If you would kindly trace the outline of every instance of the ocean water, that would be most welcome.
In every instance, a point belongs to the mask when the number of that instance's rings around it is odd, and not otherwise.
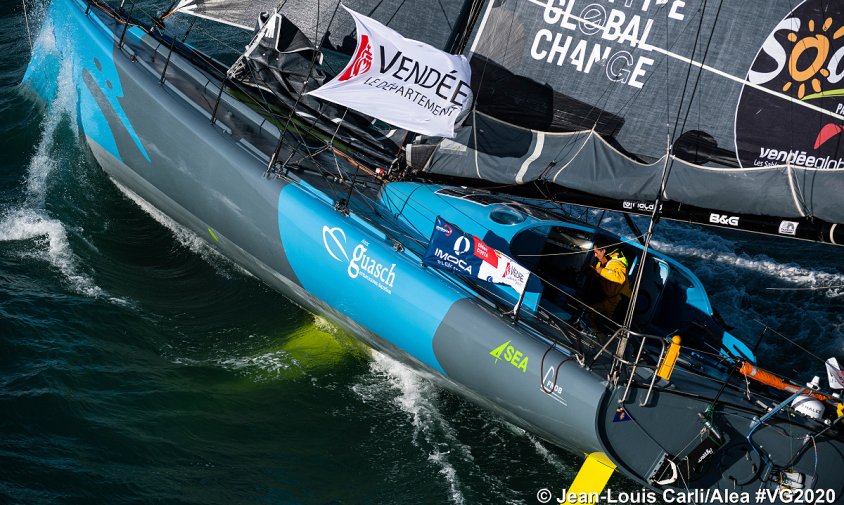
[[[581,461],[446,391],[392,359],[370,351],[322,319],[304,311],[204,245],[202,241],[108,180],[81,143],[76,127],[74,87],[66,70],[59,77],[59,95],[53,104],[42,104],[19,84],[29,58],[29,38],[21,3],[5,1],[0,8],[0,267],[0,503],[325,504],[329,503],[534,504],[539,489],[559,490],[570,483]],[[709,289],[714,305],[740,336],[752,342],[766,323],[821,358],[844,355],[844,263],[838,248],[724,232],[673,223],[661,223],[655,244],[693,269]],[[760,348],[771,368],[805,381],[822,371],[822,363],[782,339],[768,335]],[[198,45],[220,43],[234,48],[243,43],[228,32],[203,31],[199,24],[194,36]],[[30,2],[28,12],[34,40],[42,4]],[[618,490],[636,490],[636,484],[616,476],[609,485]],[[623,221],[610,215],[606,226],[623,232]]]

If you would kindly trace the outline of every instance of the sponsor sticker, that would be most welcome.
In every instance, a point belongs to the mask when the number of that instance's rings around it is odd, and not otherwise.
[[[747,74],[747,79],[753,86],[745,85],[742,90],[736,113],[735,138],[738,161],[744,167],[790,165],[822,169],[844,169],[844,159],[841,155],[841,147],[844,142],[844,121],[834,116],[844,113],[844,24],[844,2],[832,2],[824,0],[806,0],[793,9],[772,30],[760,48]],[[783,125],[779,129],[771,125]],[[787,99],[775,98],[784,95]]]
[[[632,416],[628,413],[624,407],[618,407],[612,421],[613,423],[626,422],[632,420]]]
[[[505,361],[525,373],[528,365],[529,358],[511,344],[511,340],[509,340],[492,350],[489,354],[495,358],[496,365],[501,360]]]
[[[323,240],[327,253],[334,259],[342,263],[347,263],[346,273],[352,279],[362,278],[389,294],[392,294],[396,276],[395,271],[396,263],[385,264],[369,254],[369,243],[365,240],[361,240],[352,250],[351,256],[347,251],[347,238],[343,228],[323,226]]]
[[[784,235],[795,236],[799,223],[791,221],[786,221],[784,220],[780,222],[778,233]]]
[[[563,397],[563,389],[560,385],[556,383],[556,368],[552,366],[548,368],[548,369],[543,378],[543,382],[540,388],[548,397],[556,401],[566,407],[567,403]]]
[[[711,213],[709,218],[709,222],[714,224],[727,225],[735,227],[738,227],[740,219],[738,216],[732,216],[721,214],[715,213]]]
[[[642,89],[654,67],[655,60],[651,57],[656,49],[650,42],[665,37],[654,24],[662,20],[672,28],[682,26],[690,9],[683,0],[662,0],[655,2],[634,3],[630,1],[616,2],[605,5],[595,2],[576,2],[572,0],[545,0],[541,18],[544,23],[533,35],[529,51],[530,57],[547,65],[565,66],[566,70],[585,74],[598,75],[617,86],[629,86],[635,89]]]

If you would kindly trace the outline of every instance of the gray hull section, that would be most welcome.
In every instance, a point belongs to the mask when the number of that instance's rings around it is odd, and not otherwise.
[[[531,431],[573,450],[589,453],[602,450],[596,434],[596,419],[599,407],[607,390],[595,375],[583,369],[573,357],[556,347],[518,331],[517,327],[491,314],[476,304],[467,299],[455,303],[440,326],[434,338],[434,348],[437,359],[452,379],[471,389],[481,401],[520,425],[527,425]]]
[[[596,376],[584,370],[566,354],[464,297],[450,309],[433,337],[433,348],[445,375],[436,372],[389,341],[308,292],[288,260],[286,248],[297,247],[295,239],[284,242],[279,233],[279,196],[290,182],[264,177],[266,159],[228,127],[225,115],[216,126],[208,120],[209,103],[187,96],[188,90],[175,84],[192,76],[187,63],[175,56],[170,64],[168,82],[162,85],[156,72],[161,63],[161,51],[157,61],[144,54],[144,44],[128,39],[127,50],[114,47],[112,57],[124,95],[118,99],[133,131],[129,131],[104,92],[95,73],[99,65],[83,65],[81,82],[93,97],[113,134],[119,157],[100,144],[87,132],[102,127],[84,116],[79,123],[97,162],[111,178],[180,224],[188,228],[245,269],[308,310],[324,315],[372,346],[408,364],[440,384],[501,415],[516,424],[560,446],[587,452],[601,450],[595,427],[598,407],[606,388]],[[215,95],[213,87],[207,84],[201,96]],[[507,341],[498,358],[489,354]],[[349,226],[339,213],[334,225]],[[454,290],[443,282],[442,290]]]

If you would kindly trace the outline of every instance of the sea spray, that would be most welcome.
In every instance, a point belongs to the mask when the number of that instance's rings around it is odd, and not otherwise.
[[[47,107],[47,113],[41,127],[39,140],[29,161],[24,182],[26,196],[19,206],[5,209],[0,214],[0,242],[31,242],[36,248],[23,251],[23,255],[46,261],[58,271],[72,290],[81,295],[96,298],[108,298],[114,302],[124,304],[125,300],[111,297],[88,276],[82,270],[70,244],[67,229],[62,221],[50,216],[45,207],[49,191],[49,184],[62,162],[67,160],[68,156],[64,155],[62,146],[58,141],[63,125],[69,125],[71,129],[75,128],[77,95],[73,77],[72,61],[63,60],[56,79],[56,95]],[[41,31],[36,43],[46,51],[55,51],[55,43],[50,26]]]
[[[77,100],[76,88],[73,82],[73,69],[70,61],[63,61],[59,71],[57,81],[58,85],[56,97],[49,105],[45,120],[42,125],[40,139],[30,160],[25,181],[27,191],[26,206],[32,208],[43,208],[46,200],[49,178],[59,165],[62,156],[56,153],[57,149],[56,138],[58,129],[66,120],[73,128],[76,124],[76,109],[75,105]]]
[[[458,473],[454,463],[458,460],[464,463],[472,463],[473,459],[470,448],[460,442],[455,429],[437,407],[438,390],[435,385],[405,365],[379,352],[373,352],[373,359],[370,366],[372,382],[358,385],[352,389],[365,401],[382,401],[386,385],[393,392],[390,397],[393,404],[410,417],[410,421],[413,428],[412,441],[414,445],[427,452],[427,459],[434,466],[448,488],[450,502],[459,505],[466,502]]]

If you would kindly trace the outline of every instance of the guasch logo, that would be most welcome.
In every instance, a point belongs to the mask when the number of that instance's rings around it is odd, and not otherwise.
[[[358,49],[353,61],[338,79],[338,81],[345,81],[351,78],[369,71],[372,67],[373,57],[368,34],[361,34],[361,38]]]
[[[747,85],[743,88],[737,109],[735,134],[738,157],[741,166],[768,166],[789,164],[818,168],[844,168],[844,122],[834,116],[844,114],[844,3],[839,0],[806,0],[796,7],[775,26],[761,47],[747,74],[747,81],[772,91],[772,94]]]

